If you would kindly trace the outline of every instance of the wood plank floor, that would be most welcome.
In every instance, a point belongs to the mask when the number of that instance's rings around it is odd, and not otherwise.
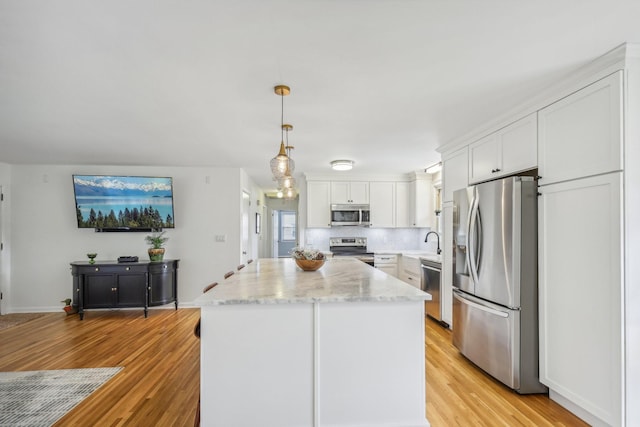
[[[123,371],[84,401],[58,422],[55,426],[192,426],[199,393],[199,342],[191,332],[199,316],[199,309],[151,310],[146,320],[140,310],[124,311],[90,311],[82,322],[75,316],[66,317],[64,313],[53,313],[26,323],[0,332],[0,371],[14,371],[123,366]],[[543,395],[519,396],[481,372],[457,352],[451,344],[450,332],[430,320],[426,320],[427,417],[433,427],[466,426],[587,426],[577,418]]]

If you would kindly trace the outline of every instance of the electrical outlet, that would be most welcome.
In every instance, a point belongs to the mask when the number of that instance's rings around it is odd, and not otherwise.
[[[215,235],[215,241],[218,242],[226,242],[226,235]]]

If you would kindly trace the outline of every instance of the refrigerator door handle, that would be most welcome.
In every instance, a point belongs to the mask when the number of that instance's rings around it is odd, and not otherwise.
[[[469,266],[470,276],[475,286],[478,281],[477,262],[478,258],[476,251],[478,247],[478,237],[476,234],[476,221],[478,205],[477,194],[474,194],[469,211],[469,217],[467,225],[467,236],[468,241],[467,250],[467,263]]]
[[[497,309],[492,308],[482,303],[475,302],[467,296],[455,289],[453,291],[455,297],[459,299],[463,303],[478,309],[485,312],[505,318],[509,317],[508,313]]]

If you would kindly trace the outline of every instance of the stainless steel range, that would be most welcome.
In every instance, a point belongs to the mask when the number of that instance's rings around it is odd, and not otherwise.
[[[372,266],[374,265],[374,254],[371,252],[367,252],[367,237],[331,237],[329,242],[330,246],[330,250],[333,254],[334,257],[346,257],[346,256],[358,259]]]

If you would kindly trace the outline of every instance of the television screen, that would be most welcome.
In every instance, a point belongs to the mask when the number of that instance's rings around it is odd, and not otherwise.
[[[172,177],[105,176],[97,175],[73,175],[77,222],[79,228],[94,228],[98,230],[143,230],[167,228],[174,228],[174,220],[172,182]]]

